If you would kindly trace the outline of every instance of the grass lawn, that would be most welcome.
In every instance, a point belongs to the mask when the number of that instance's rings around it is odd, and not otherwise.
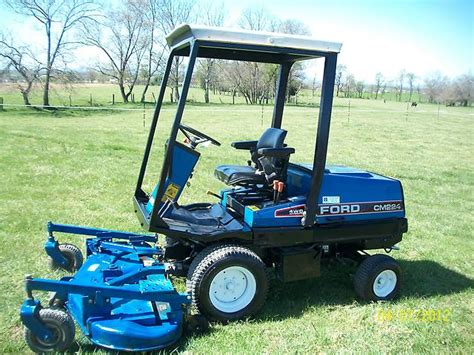
[[[368,100],[352,100],[350,118],[341,98],[334,107],[328,162],[367,169],[400,179],[404,187],[410,230],[393,256],[398,259],[404,272],[401,297],[392,303],[363,303],[356,300],[352,285],[353,267],[336,264],[324,265],[321,278],[286,284],[273,281],[268,300],[262,312],[254,320],[214,326],[206,336],[184,338],[168,350],[202,353],[263,353],[356,351],[361,352],[471,352],[474,345],[473,239],[474,179],[474,109],[441,107],[439,118],[436,106],[422,104],[406,113],[406,104]],[[22,282],[24,274],[55,278],[63,274],[47,269],[47,259],[42,247],[45,240],[44,226],[47,221],[138,231],[139,225],[132,209],[131,200],[142,156],[151,114],[147,111],[144,125],[143,112],[99,112],[71,111],[55,113],[8,109],[0,113],[1,222],[0,227],[0,352],[24,352],[28,350],[23,340],[18,310],[25,297]],[[271,108],[240,105],[198,106],[186,108],[184,122],[220,140],[222,147],[201,148],[202,157],[191,185],[184,193],[181,203],[211,200],[205,193],[207,189],[216,191],[223,186],[213,177],[213,168],[220,163],[244,163],[248,154],[230,149],[231,140],[256,139],[271,120]],[[292,161],[312,162],[317,107],[287,107],[283,126],[289,130],[287,143],[297,149]],[[399,311],[441,310],[444,318],[438,321],[423,319],[404,320],[397,316]],[[162,156],[162,140],[154,151],[155,165],[150,165],[147,181],[150,187],[159,170],[158,161]],[[83,352],[102,352],[78,334],[76,348]],[[169,126],[173,112],[170,106],[164,111],[163,124]],[[380,320],[378,316],[382,310],[396,315],[392,320]],[[60,240],[81,244],[77,238],[64,236]]]

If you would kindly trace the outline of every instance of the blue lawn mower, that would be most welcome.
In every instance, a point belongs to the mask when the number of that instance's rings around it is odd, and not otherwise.
[[[401,268],[394,259],[384,254],[370,255],[365,251],[375,249],[394,250],[407,229],[402,185],[398,180],[354,168],[326,165],[326,161],[337,56],[342,45],[299,36],[183,25],[177,28],[167,37],[170,53],[165,69],[133,200],[134,208],[145,234],[50,223],[45,248],[53,266],[74,273],[59,280],[40,279],[27,276],[25,280],[27,297],[21,308],[21,318],[26,330],[26,341],[34,352],[65,351],[72,345],[76,325],[92,343],[113,350],[147,351],[163,348],[177,341],[186,329],[203,329],[209,321],[227,322],[252,316],[264,306],[269,286],[268,271],[272,270],[284,282],[319,277],[321,260],[332,258],[350,258],[359,264],[354,279],[355,293],[362,299],[370,301],[393,299],[399,291]],[[196,58],[210,58],[275,64],[279,66],[272,123],[257,140],[232,142],[234,149],[248,151],[249,161],[244,165],[221,165],[216,168],[215,177],[229,186],[215,195],[217,202],[180,205],[178,201],[200,158],[199,145],[209,143],[220,146],[217,140],[181,122]],[[287,132],[281,126],[290,70],[294,62],[324,57],[324,69],[316,144],[312,164],[300,164],[289,162],[295,149],[284,144]],[[153,191],[147,194],[142,187],[173,60],[179,56],[189,57],[176,114],[165,145],[165,154],[160,177]],[[56,239],[58,232],[87,236],[85,243],[86,259],[78,247],[71,244],[60,244]],[[47,308],[34,298],[35,290],[50,291],[51,297]],[[179,293],[172,284],[172,275],[186,277],[186,292]],[[164,247],[158,244],[158,234],[166,237]]]

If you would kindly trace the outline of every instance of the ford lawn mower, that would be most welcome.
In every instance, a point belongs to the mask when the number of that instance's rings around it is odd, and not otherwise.
[[[399,181],[378,174],[349,167],[326,165],[337,56],[342,44],[321,41],[308,37],[269,33],[182,25],[167,36],[170,54],[165,68],[133,199],[135,213],[145,232],[141,234],[53,223],[49,222],[45,249],[54,267],[69,271],[71,275],[57,280],[26,277],[26,300],[21,308],[21,318],[26,330],[26,342],[36,352],[63,351],[69,348],[74,338],[76,325],[93,344],[112,350],[148,351],[163,348],[177,341],[187,326],[204,327],[205,321],[224,322],[247,318],[258,312],[265,303],[269,286],[268,272],[272,271],[283,283],[320,276],[321,259],[350,258],[359,264],[354,279],[355,293],[363,300],[373,301],[394,299],[399,290],[401,270],[397,262],[386,254],[368,255],[367,250],[378,249],[393,250],[407,230],[403,191]],[[200,158],[199,146],[205,144],[220,145],[219,141],[181,122],[197,57],[275,64],[279,67],[271,125],[252,141],[235,141],[232,148],[248,152],[248,162],[241,165],[219,165],[215,170],[215,177],[227,186],[215,196],[217,202],[180,205],[179,199]],[[303,163],[290,162],[294,149],[285,143],[287,131],[281,127],[289,74],[294,63],[315,58],[324,59],[324,72],[313,162]],[[173,61],[182,55],[189,58],[174,120],[165,141],[159,143],[165,150],[160,176],[153,191],[146,191],[143,183],[159,122],[160,113]],[[85,259],[79,247],[57,242],[59,232],[85,236]],[[172,282],[172,275],[186,277],[186,292],[178,292]],[[49,291],[52,296],[48,305],[42,305],[34,291]],[[163,247],[157,242],[160,235],[167,238]]]

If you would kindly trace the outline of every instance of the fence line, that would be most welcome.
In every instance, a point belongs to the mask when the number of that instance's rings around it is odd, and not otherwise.
[[[106,107],[74,106],[52,105],[49,106],[39,105],[9,104],[3,103],[3,107],[13,107],[36,108],[48,109],[49,108],[66,109],[75,110],[73,109],[104,111],[138,111],[136,112],[150,111],[154,111],[154,106],[149,108],[128,108]],[[351,107],[350,112],[372,112],[395,113],[406,113],[406,110],[369,109],[355,109]],[[236,112],[236,109],[208,108],[201,108],[193,107],[193,111],[204,112]],[[285,106],[285,111],[297,108],[310,109],[319,109],[319,107],[311,106]],[[432,114],[436,114],[436,110],[432,111],[421,110],[417,110],[410,113]],[[252,109],[244,109],[241,111],[261,113],[262,108],[254,108]],[[442,110],[438,112],[444,115],[463,115],[460,113],[453,113]],[[337,108],[332,110],[332,112],[340,112],[347,113],[347,108]],[[175,108],[163,108],[159,111],[175,111]],[[474,116],[474,113],[463,113],[472,116]],[[273,110],[273,106],[270,106]]]

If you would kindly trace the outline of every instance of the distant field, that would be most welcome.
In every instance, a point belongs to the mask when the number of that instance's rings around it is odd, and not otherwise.
[[[409,224],[409,232],[393,256],[400,261],[404,274],[400,299],[392,303],[365,303],[357,301],[352,286],[353,267],[333,264],[323,265],[322,278],[286,284],[273,281],[267,304],[254,320],[214,326],[206,336],[184,338],[169,350],[203,353],[332,353],[337,351],[381,353],[390,352],[471,353],[474,346],[473,326],[474,320],[473,214],[474,206],[474,108],[440,107],[439,116],[437,106],[423,104],[408,110],[405,103],[352,99],[349,117],[346,99],[336,99],[334,109],[328,161],[333,164],[343,164],[373,171],[400,179],[404,187]],[[45,237],[43,226],[48,221],[139,231],[139,226],[132,209],[131,201],[150,121],[151,111],[145,113],[145,128],[142,111],[113,112],[69,111],[42,112],[7,108],[0,115],[1,222],[0,227],[0,352],[27,352],[17,309],[25,297],[22,282],[24,274],[56,278],[63,274],[47,269],[47,259],[42,247]],[[201,149],[202,156],[191,186],[185,191],[181,203],[213,200],[205,192],[209,189],[215,191],[223,187],[213,176],[214,166],[224,163],[244,163],[248,156],[229,147],[232,140],[256,139],[271,120],[271,106],[222,105],[191,105],[186,108],[184,121],[221,141],[223,146]],[[318,109],[314,107],[287,107],[283,126],[289,130],[287,143],[297,149],[292,161],[311,162]],[[380,321],[377,316],[381,310],[396,312],[415,309],[440,310],[448,316],[445,321],[400,320]],[[77,89],[74,105],[84,105],[90,91],[99,100],[108,100],[111,88],[94,87]],[[77,351],[105,353],[91,345],[84,337],[77,336]],[[161,123],[170,126],[173,106],[167,106]],[[147,187],[152,185],[159,169],[157,164],[151,165]],[[163,135],[154,152],[155,163],[162,157]],[[0,94],[8,102],[16,100],[0,87]],[[201,96],[202,92],[194,88],[190,98]],[[65,103],[62,92],[53,104]],[[74,241],[75,237],[63,237],[62,241]]]
[[[112,84],[74,84],[72,87],[68,86],[53,84],[50,96],[50,104],[53,105],[91,106],[91,96],[92,98],[92,106],[108,106],[112,104],[112,95],[115,95],[115,105],[122,106],[122,100],[117,86]],[[0,97],[3,97],[5,104],[23,104],[22,98],[15,84],[0,84]],[[304,105],[315,105],[319,104],[319,90],[316,90],[313,96],[312,90],[304,89],[298,94],[297,103]],[[211,90],[210,97],[210,104],[232,104],[232,97],[230,94],[220,94],[216,91],[215,95]],[[204,103],[204,91],[199,88],[191,88],[187,100],[197,103]],[[30,93],[30,100],[32,104],[42,104],[42,89],[37,87]],[[364,100],[371,101],[381,102],[385,99],[388,101],[396,101],[395,93],[386,93],[383,97],[379,95],[378,100],[373,100],[373,98],[369,98],[369,94],[364,93]],[[158,96],[159,86],[150,86],[146,96],[146,102],[151,105],[154,101],[153,93],[155,98]],[[137,85],[134,90],[136,103],[139,103],[144,86]],[[341,92],[340,98],[336,98],[336,104],[347,106],[349,99],[344,98]],[[245,103],[245,99],[241,96],[237,95],[234,103],[239,104]],[[170,102],[170,90],[167,90],[165,97],[165,102]],[[420,98],[414,93],[411,101],[419,102]],[[402,96],[403,102],[408,101],[409,96],[407,92]],[[296,100],[292,97],[292,104]]]

